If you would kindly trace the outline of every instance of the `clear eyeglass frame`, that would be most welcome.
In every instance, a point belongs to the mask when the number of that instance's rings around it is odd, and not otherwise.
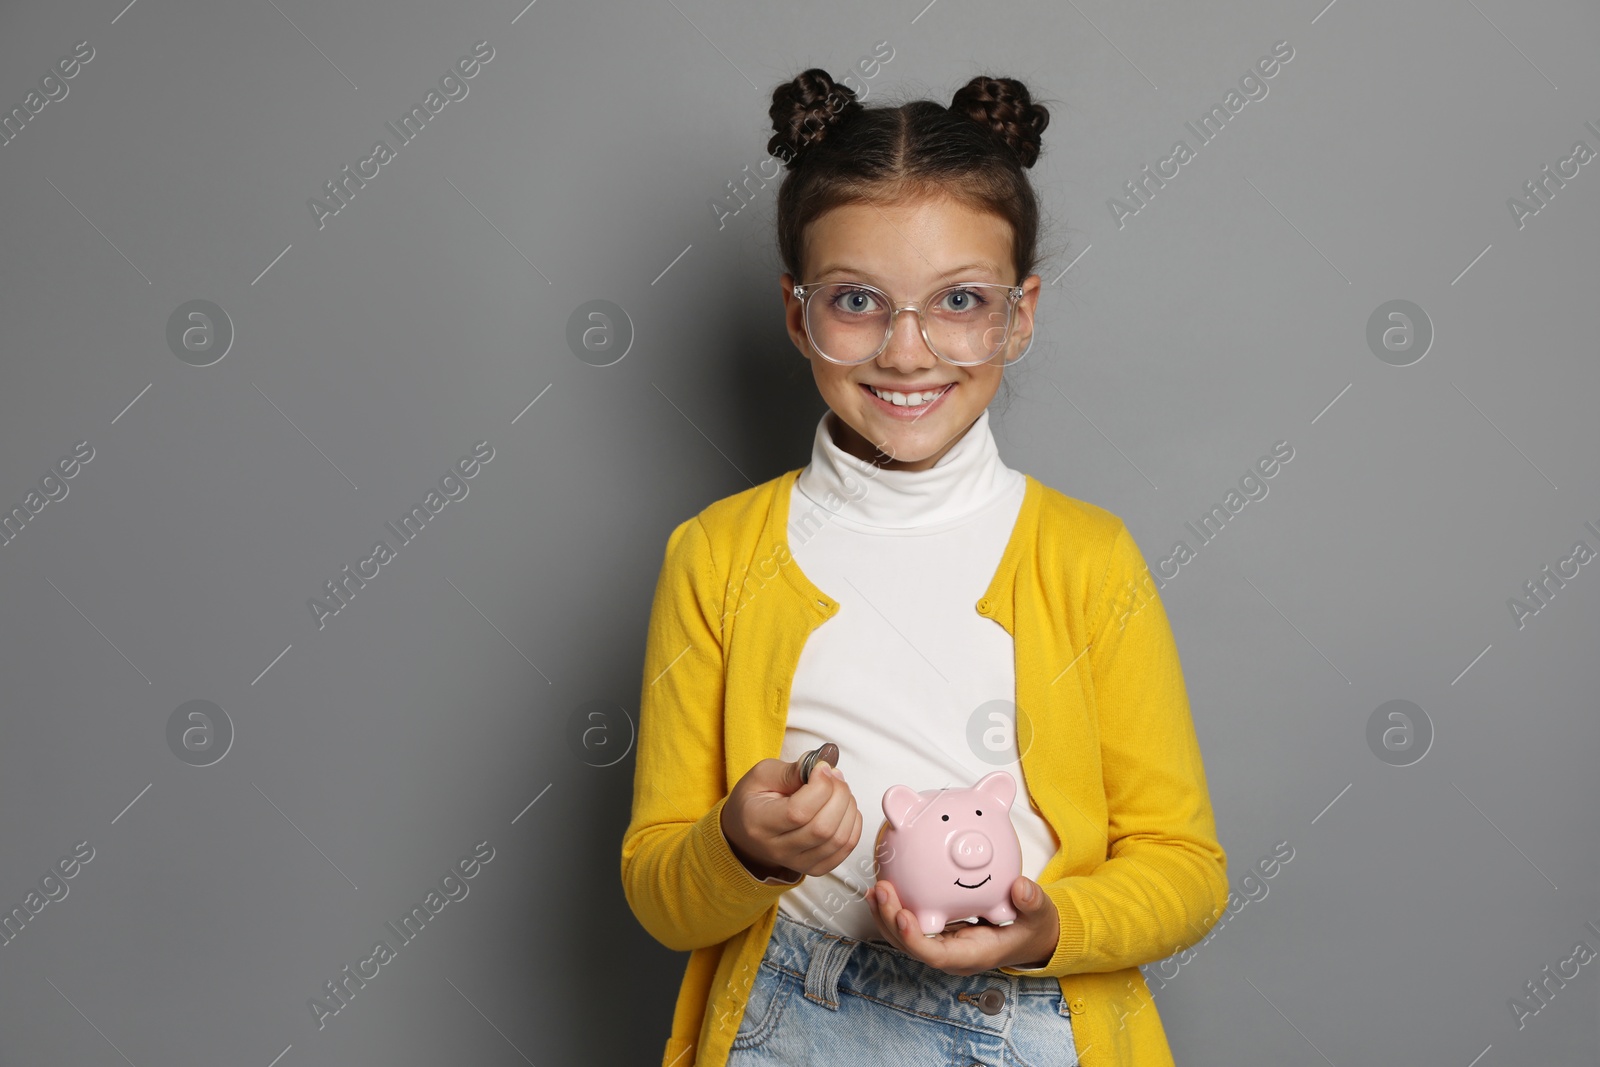
[[[1000,353],[1009,339],[1016,305],[1025,292],[1022,286],[985,282],[961,282],[942,285],[919,302],[895,305],[892,298],[880,288],[863,282],[818,282],[797,284],[792,287],[793,295],[802,302],[804,327],[813,348],[828,362],[843,366],[855,366],[877,358],[886,348],[892,336],[897,314],[908,309],[916,314],[920,333],[925,344],[941,361],[963,367],[974,367],[989,363]],[[966,362],[949,359],[936,349],[929,338],[923,307],[953,289],[1004,290],[1007,315],[1002,339],[993,354],[981,360]],[[890,310],[883,340],[874,352],[860,359],[848,362],[835,359],[822,350],[812,332],[808,299],[819,289],[834,285],[844,285],[876,294]]]

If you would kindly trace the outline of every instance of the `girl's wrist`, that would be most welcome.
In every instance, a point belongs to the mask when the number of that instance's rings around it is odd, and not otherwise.
[[[1046,929],[1041,930],[1033,946],[1034,951],[1026,957],[1030,962],[1013,963],[1008,965],[1021,969],[1037,969],[1045,967],[1054,956],[1060,937],[1059,917],[1051,907],[1051,921]]]
[[[1020,969],[1030,970],[1043,968],[1047,965],[1054,954],[1054,945],[1047,950],[1036,955],[1030,955],[1028,962],[1015,962],[1007,965]]]
[[[757,863],[730,842],[730,848],[737,859],[757,880],[763,880],[778,874],[778,870],[763,864]]]
[[[769,878],[775,878],[785,881],[795,881],[798,877],[798,872],[779,866],[766,865],[753,862],[734,848],[734,855],[746,869],[758,880],[764,881]]]
[[[770,877],[776,877],[787,880],[792,879],[796,873],[784,868],[774,867],[757,862],[735,843],[719,819],[724,839],[727,843],[730,851],[745,869],[757,880],[764,880]]]

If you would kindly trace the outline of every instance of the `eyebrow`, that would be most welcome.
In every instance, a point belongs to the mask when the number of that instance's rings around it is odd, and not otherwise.
[[[936,276],[939,280],[974,272],[984,272],[997,276],[1003,274],[993,263],[986,261],[977,261],[952,268]],[[836,274],[847,274],[858,275],[874,282],[879,281],[872,273],[861,269],[842,264],[835,264],[828,267],[814,277],[820,279]]]

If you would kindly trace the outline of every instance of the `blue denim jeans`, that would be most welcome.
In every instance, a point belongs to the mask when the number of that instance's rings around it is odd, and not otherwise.
[[[1008,975],[996,969],[961,977],[929,966],[881,941],[859,941],[795,920],[780,910],[729,1055],[728,1067],[767,1065],[966,1067],[1075,1067],[1077,1060],[1070,1013],[1056,979]]]

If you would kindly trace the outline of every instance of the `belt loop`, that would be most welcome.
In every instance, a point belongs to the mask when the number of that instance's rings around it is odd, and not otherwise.
[[[860,942],[839,934],[827,933],[814,941],[805,979],[805,996],[831,1010],[838,1010],[837,993],[837,980],[848,961],[851,953]]]

